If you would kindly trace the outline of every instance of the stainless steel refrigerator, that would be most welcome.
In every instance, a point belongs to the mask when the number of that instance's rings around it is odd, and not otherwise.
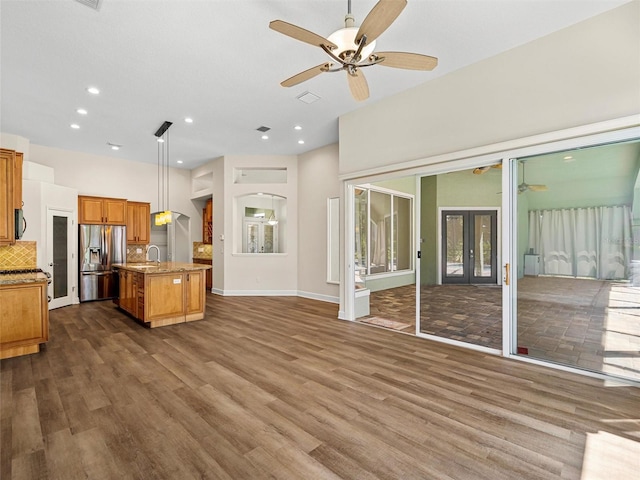
[[[95,300],[108,299],[116,296],[118,283],[115,273],[112,269],[112,263],[126,263],[126,226],[99,225],[79,225],[80,285],[80,302]]]

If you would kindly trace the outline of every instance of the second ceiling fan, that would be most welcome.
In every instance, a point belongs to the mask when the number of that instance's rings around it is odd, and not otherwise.
[[[377,65],[405,69],[429,71],[436,67],[438,62],[437,58],[421,54],[404,52],[374,52],[376,39],[392,24],[406,6],[407,0],[379,0],[366,17],[359,28],[355,26],[355,21],[351,11],[351,1],[348,0],[348,12],[345,18],[345,27],[325,38],[298,26],[279,20],[272,21],[269,25],[271,29],[300,41],[319,47],[331,58],[332,62],[325,62],[295,75],[280,83],[285,87],[294,86],[325,72],[336,72],[344,70],[347,74],[351,94],[358,101],[366,100],[369,96],[368,84],[361,70],[362,68]]]

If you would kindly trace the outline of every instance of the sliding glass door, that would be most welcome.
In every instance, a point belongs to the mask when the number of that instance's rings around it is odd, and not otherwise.
[[[600,146],[518,159],[517,211],[518,243],[516,344],[513,352],[523,356],[587,370],[640,380],[640,256],[638,239],[640,231],[640,141]]]

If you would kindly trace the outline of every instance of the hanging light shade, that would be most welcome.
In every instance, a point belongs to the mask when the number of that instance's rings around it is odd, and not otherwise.
[[[169,133],[167,131],[172,124],[166,120],[154,134],[156,136],[158,144],[158,208],[163,210],[154,213],[154,222],[155,226],[160,226],[168,224],[172,222],[172,214],[169,205]]]

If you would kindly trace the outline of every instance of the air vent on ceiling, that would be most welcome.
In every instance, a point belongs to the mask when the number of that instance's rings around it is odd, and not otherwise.
[[[83,4],[96,10],[99,10],[101,6],[102,2],[102,0],[75,0],[78,2]]]
[[[265,132],[269,131],[272,128],[265,126],[261,126],[256,129],[256,130],[264,133]]]
[[[320,99],[320,97],[310,92],[307,91],[302,94],[296,97],[296,98],[304,103],[310,104]]]

